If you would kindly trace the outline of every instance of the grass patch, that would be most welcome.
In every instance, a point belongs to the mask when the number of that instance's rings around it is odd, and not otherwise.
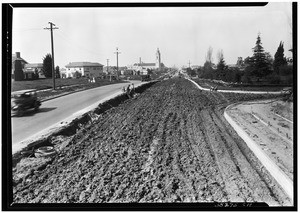
[[[80,85],[86,87],[96,87],[111,84],[124,82],[122,81],[114,81],[110,82],[109,79],[94,79],[97,81],[94,83],[90,83],[89,84],[88,79],[82,78],[78,78],[80,79],[55,79],[55,85],[57,89],[64,86],[71,86]],[[12,86],[11,91],[15,91],[29,89],[36,89],[38,90],[49,89],[53,88],[53,80],[51,79],[37,79],[39,80],[23,81],[12,81]]]

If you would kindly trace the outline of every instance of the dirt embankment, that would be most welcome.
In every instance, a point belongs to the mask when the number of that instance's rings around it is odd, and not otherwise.
[[[37,166],[25,175],[20,172],[25,168],[20,165],[31,159],[23,159],[14,169],[14,203],[62,203],[141,202],[265,202],[271,205],[290,205],[290,201],[281,189],[261,164],[222,116],[225,106],[235,101],[249,100],[267,97],[260,95],[223,94],[200,91],[190,82],[184,79],[171,79],[154,85],[135,99],[127,100],[122,104],[105,112],[95,121],[88,123],[73,136],[62,137],[56,147],[63,147],[55,158],[48,161],[41,166]]]

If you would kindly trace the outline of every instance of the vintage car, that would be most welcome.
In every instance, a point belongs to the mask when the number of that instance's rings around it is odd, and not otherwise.
[[[144,81],[151,81],[151,79],[150,75],[142,75],[141,78],[142,83]]]
[[[39,108],[41,104],[41,101],[37,98],[37,94],[35,89],[29,89],[27,90],[22,90],[14,92],[11,93],[11,115],[21,116],[28,110],[33,110],[37,111]]]

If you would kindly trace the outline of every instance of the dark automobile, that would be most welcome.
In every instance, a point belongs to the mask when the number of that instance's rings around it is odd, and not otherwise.
[[[141,79],[142,83],[144,81],[151,81],[151,79],[150,75],[142,75]]]
[[[28,110],[33,110],[37,111],[41,105],[41,103],[39,99],[37,98],[37,94],[35,89],[32,89],[28,90],[22,90],[14,92],[12,92],[11,97],[11,113],[12,117],[14,115],[21,116]]]

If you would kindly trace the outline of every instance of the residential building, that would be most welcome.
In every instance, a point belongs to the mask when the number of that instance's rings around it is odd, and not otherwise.
[[[67,70],[66,68],[60,68],[60,78],[67,78],[67,72],[66,74]]]
[[[66,66],[66,70],[65,74],[67,78],[71,77],[73,78],[81,76],[90,77],[100,77],[103,73],[103,65],[99,63],[91,62],[71,62],[67,65]]]
[[[24,75],[23,71],[25,64],[29,63],[28,62],[22,58],[21,59],[20,52],[16,52],[15,54],[12,54],[12,72],[11,70],[12,77],[15,81],[19,81],[24,79]]]
[[[45,78],[45,76],[43,72],[43,63],[28,63],[30,64],[25,64],[24,71],[24,79],[34,79],[36,74],[38,74],[38,78]]]

